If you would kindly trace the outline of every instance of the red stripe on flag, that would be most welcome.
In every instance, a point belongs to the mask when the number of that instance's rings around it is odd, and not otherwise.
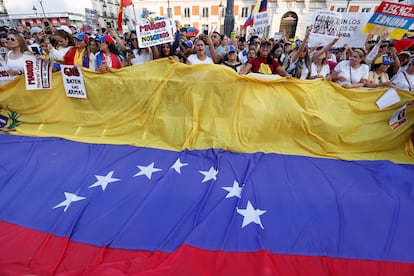
[[[176,252],[172,253],[153,252],[102,248],[69,241],[67,237],[58,237],[42,232],[28,229],[0,221],[0,275],[17,275],[26,274],[49,275],[61,274],[70,275],[126,275],[143,272],[150,273],[156,275],[246,275],[345,275],[361,276],[370,275],[414,275],[414,263],[346,259],[312,256],[303,256],[272,254],[266,251],[254,252],[230,252],[205,250],[186,245],[181,246]]]

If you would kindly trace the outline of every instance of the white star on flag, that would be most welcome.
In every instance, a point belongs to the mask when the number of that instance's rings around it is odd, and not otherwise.
[[[179,157],[175,162],[173,166],[169,167],[172,168],[178,173],[181,174],[181,168],[188,165],[188,163],[181,163],[181,161]]]
[[[243,188],[244,187],[240,187],[238,182],[236,181],[235,180],[232,187],[223,187],[221,188],[225,190],[229,192],[228,193],[225,198],[227,198],[236,197],[241,198],[241,192]]]
[[[163,169],[155,168],[154,167],[154,163],[153,161],[150,165],[146,166],[137,166],[140,170],[139,172],[134,175],[134,177],[143,175],[147,176],[148,179],[151,179],[153,173],[156,172],[160,171]]]
[[[242,209],[236,208],[238,213],[244,217],[242,227],[243,228],[249,224],[253,222],[261,226],[262,229],[265,229],[264,228],[259,217],[268,211],[258,209],[254,209],[254,208],[250,201],[248,201],[246,209]]]
[[[112,178],[114,171],[110,171],[106,176],[95,175],[98,181],[93,184],[90,186],[88,187],[90,188],[94,187],[101,186],[104,192],[108,184],[113,182],[120,181],[120,179],[114,178]]]
[[[71,203],[74,202],[86,199],[86,197],[80,197],[75,194],[66,192],[64,192],[64,193],[66,200],[63,201],[57,205],[53,207],[53,209],[61,207],[65,207],[64,210],[65,213]]]
[[[208,170],[210,171],[200,171],[198,172],[204,175],[204,178],[202,182],[203,183],[207,181],[214,179],[212,180],[214,180],[218,179],[216,177],[218,173],[218,169],[217,171],[212,167]]]

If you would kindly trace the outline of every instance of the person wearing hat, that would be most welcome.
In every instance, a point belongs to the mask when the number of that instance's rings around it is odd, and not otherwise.
[[[409,51],[402,51],[398,53],[397,56],[400,63],[400,67],[397,73],[405,71],[407,69],[411,54]]]
[[[41,46],[42,41],[45,40],[45,34],[42,28],[38,27],[32,27],[30,31],[30,32],[32,39],[33,42],[30,44],[29,49],[30,51],[36,55],[42,55],[43,53]]]
[[[391,80],[395,87],[399,89],[414,92],[414,56],[411,56],[410,61],[409,59],[408,65],[405,71],[402,71],[396,74]]]
[[[386,55],[382,55],[376,59],[373,66],[373,70],[369,72],[368,81],[366,86],[370,88],[376,88],[391,87],[392,83],[389,79],[387,72],[388,69],[393,62],[389,55],[385,54]]]
[[[237,54],[237,49],[235,45],[229,45],[228,50],[228,52],[225,57],[225,61],[223,62],[223,66],[224,65],[231,68],[237,72],[238,74],[242,70],[244,66],[242,62],[241,63]]]
[[[111,71],[114,69],[118,69],[122,67],[121,60],[117,50],[115,46],[115,41],[110,35],[104,34],[98,37],[97,41],[99,45],[99,51],[96,55],[96,64],[94,67],[90,66],[90,69],[94,69],[99,72],[103,73],[104,72]]]
[[[48,45],[49,55],[52,61],[55,61],[60,63],[64,62],[64,58],[66,54],[75,44],[73,38],[73,36],[67,32],[63,30],[57,30],[55,33],[54,37],[58,44],[58,47],[56,48],[51,44]]]
[[[241,71],[240,74],[246,74],[250,72],[256,73],[269,74],[277,74],[283,77],[291,77],[283,68],[272,56],[270,52],[272,45],[270,41],[266,40],[261,43],[259,51],[259,56],[248,61],[245,66]]]
[[[75,47],[73,47],[65,54],[64,59],[64,63],[67,65],[79,65],[86,68],[89,68],[89,52],[87,47],[89,39],[89,36],[83,33],[79,33],[74,36]]]

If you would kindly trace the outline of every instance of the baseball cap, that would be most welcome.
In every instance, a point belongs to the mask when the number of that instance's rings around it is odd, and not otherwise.
[[[102,34],[104,35],[100,35],[97,40],[98,40],[98,42],[102,43],[115,44],[115,43],[114,39],[110,36],[106,34]]]
[[[232,52],[237,52],[236,46],[232,45],[229,45],[228,51],[229,53]]]
[[[74,35],[74,38],[79,40],[82,41],[88,42],[89,38],[89,36],[84,33],[80,32],[81,33],[76,33],[78,34]]]
[[[386,55],[381,55],[380,57],[375,60],[374,64],[381,64],[388,65],[393,64],[393,62],[390,56]]]
[[[270,45],[271,46],[272,45],[271,41],[267,40],[263,40],[265,41],[261,42],[261,46],[266,45]]]
[[[30,34],[33,36],[35,34],[41,33],[43,30],[42,28],[38,27],[32,27],[30,31]]]
[[[72,32],[68,26],[64,25],[61,26],[55,29],[65,31],[67,33],[72,34]]]

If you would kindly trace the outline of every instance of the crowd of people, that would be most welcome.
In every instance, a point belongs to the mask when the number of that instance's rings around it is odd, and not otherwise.
[[[6,65],[9,77],[24,74],[24,62],[27,57],[33,55],[53,62],[53,71],[60,71],[60,64],[77,65],[103,73],[124,67],[142,64],[158,58],[168,58],[187,64],[214,64],[228,67],[240,74],[256,73],[280,75],[282,77],[304,79],[312,79],[321,78],[336,82],[345,88],[376,88],[393,87],[414,92],[414,46],[397,52],[392,40],[387,40],[387,34],[367,40],[363,48],[354,48],[347,45],[337,45],[338,37],[325,45],[310,47],[308,42],[312,26],[307,28],[304,39],[291,40],[283,38],[277,39],[265,39],[253,36],[247,40],[243,37],[231,38],[216,31],[189,37],[186,28],[182,28],[177,21],[173,42],[149,47],[140,47],[136,31],[122,33],[111,27],[99,28],[92,32],[80,32],[76,26],[62,26],[55,28],[48,24],[42,27],[35,27],[18,26],[15,30],[0,26],[0,57]]]

